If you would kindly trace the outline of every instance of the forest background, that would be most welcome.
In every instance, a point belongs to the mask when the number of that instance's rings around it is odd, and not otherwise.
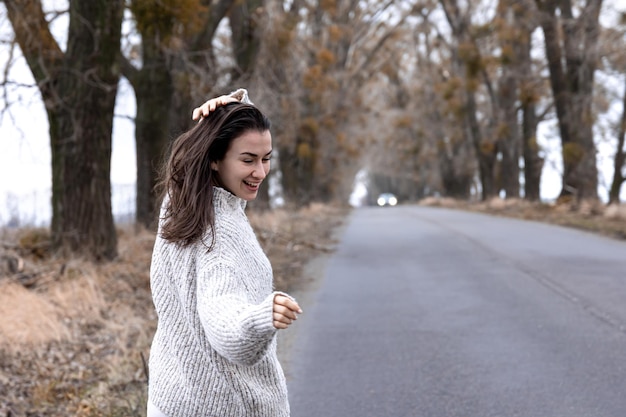
[[[626,6],[610,0],[407,0],[403,1],[309,0],[276,1],[270,0],[0,0],[0,92],[0,185],[13,193],[0,208],[0,265],[0,415],[51,415],[101,416],[145,415],[148,348],[156,321],[150,297],[148,270],[154,233],[157,170],[172,138],[192,126],[191,109],[205,100],[243,86],[273,122],[275,157],[269,185],[250,207],[250,220],[273,265],[277,288],[297,292],[308,280],[303,268],[312,258],[333,250],[334,234],[347,213],[345,206],[359,184],[367,188],[367,196],[357,203],[371,204],[379,192],[393,191],[400,200],[495,211],[590,228],[624,239],[626,215],[592,216],[620,206],[624,199],[626,103]],[[51,209],[43,228],[29,228],[22,204],[26,188],[44,182],[51,186],[42,204]],[[122,200],[132,218],[117,218],[120,182],[127,182]],[[20,156],[31,153],[38,164],[31,165]]]
[[[274,123],[276,158],[272,183],[281,200],[297,208],[316,202],[347,202],[359,171],[371,197],[383,191],[393,191],[401,201],[414,201],[427,196],[488,199],[495,196],[539,200],[546,163],[561,173],[560,198],[574,201],[601,200],[618,203],[624,178],[625,75],[624,14],[616,2],[539,0],[461,1],[364,1],[162,0],[43,2],[32,0],[4,0],[1,18],[11,29],[2,41],[6,53],[4,63],[2,125],[20,118],[18,104],[35,104],[24,88],[42,98],[47,118],[51,153],[51,230],[53,247],[70,253],[80,252],[96,259],[113,259],[117,252],[111,193],[112,141],[117,97],[134,93],[135,114],[126,114],[122,120],[134,122],[135,166],[135,214],[138,224],[154,227],[156,172],[171,139],[191,126],[190,109],[207,99],[244,85]],[[267,186],[255,206],[261,208],[270,206],[270,190]],[[23,62],[27,64],[33,78],[24,77]]]

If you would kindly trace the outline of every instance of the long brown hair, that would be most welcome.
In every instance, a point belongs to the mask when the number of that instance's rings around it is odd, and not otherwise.
[[[160,231],[161,236],[166,240],[186,246],[199,241],[207,230],[213,230],[215,222],[213,202],[213,186],[220,184],[218,174],[211,169],[211,162],[222,161],[233,140],[251,130],[262,132],[270,130],[270,120],[253,105],[240,103],[230,103],[218,108],[194,127],[177,138],[172,145],[171,152],[163,170],[162,179],[159,184],[165,204]]]

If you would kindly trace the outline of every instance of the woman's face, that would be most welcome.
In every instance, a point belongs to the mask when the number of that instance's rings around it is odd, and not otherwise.
[[[241,199],[248,201],[255,199],[261,183],[270,171],[270,159],[272,151],[271,135],[269,131],[260,132],[255,130],[250,130],[233,140],[223,159],[211,163],[211,168],[218,173],[221,186]]]

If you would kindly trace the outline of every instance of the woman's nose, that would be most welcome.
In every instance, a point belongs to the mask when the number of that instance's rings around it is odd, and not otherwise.
[[[254,178],[261,179],[261,180],[265,178],[267,174],[264,165],[262,161],[260,161],[254,166],[254,170],[252,174]]]

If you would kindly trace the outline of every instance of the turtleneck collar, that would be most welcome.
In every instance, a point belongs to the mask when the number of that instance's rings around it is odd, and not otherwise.
[[[217,212],[219,208],[220,209],[233,210],[239,209],[244,210],[246,206],[246,201],[236,196],[230,192],[222,188],[217,186],[213,186],[213,203]]]

